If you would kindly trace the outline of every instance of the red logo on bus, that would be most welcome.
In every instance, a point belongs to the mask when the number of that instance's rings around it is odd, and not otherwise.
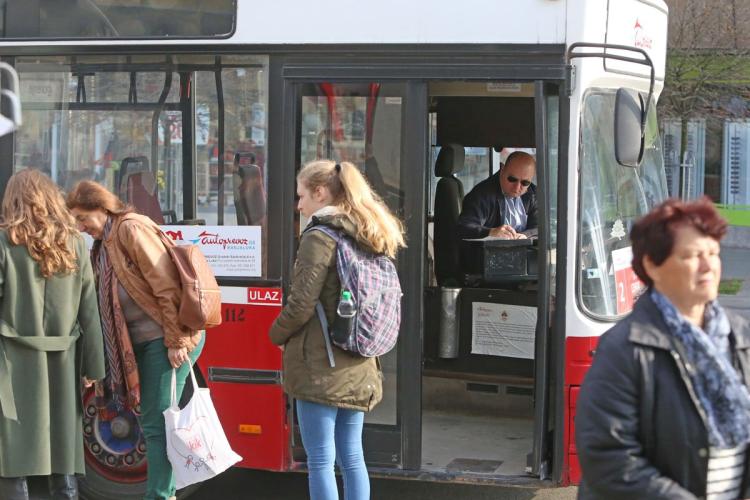
[[[634,43],[635,47],[646,49],[652,49],[653,45],[653,39],[648,35],[637,18],[634,27],[635,38]]]
[[[182,241],[183,239],[182,231],[180,230],[176,231],[168,230],[164,232],[173,240]]]

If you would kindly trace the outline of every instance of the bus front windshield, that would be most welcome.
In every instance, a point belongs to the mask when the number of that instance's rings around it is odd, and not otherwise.
[[[622,166],[615,160],[614,143],[614,115],[616,90],[591,90],[584,99],[581,129],[580,167],[580,198],[578,228],[579,239],[578,243],[578,294],[580,303],[584,311],[597,318],[611,318],[628,312],[632,306],[633,293],[637,293],[638,283],[631,283],[629,276],[623,279],[623,272],[630,274],[630,247],[629,232],[634,222],[667,196],[666,180],[655,109],[652,104],[647,120],[644,153],[641,165],[636,168]]]

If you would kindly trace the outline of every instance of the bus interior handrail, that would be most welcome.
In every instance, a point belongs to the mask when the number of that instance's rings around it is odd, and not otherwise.
[[[4,117],[11,122],[11,128],[3,133],[10,132],[20,127],[22,123],[22,118],[21,103],[19,95],[20,82],[16,70],[8,63],[0,61],[0,74],[4,73],[8,76],[7,81],[7,88],[3,88],[0,92],[0,100],[4,99],[8,101],[9,105],[9,109],[10,117]]]

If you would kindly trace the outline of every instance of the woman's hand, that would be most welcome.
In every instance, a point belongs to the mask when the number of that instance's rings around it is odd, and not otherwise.
[[[87,377],[83,376],[82,379],[82,383],[84,388],[89,388],[93,386],[96,381],[97,380],[88,379]]]
[[[177,368],[185,362],[189,360],[187,349],[183,347],[184,348],[168,348],[168,357],[171,364],[173,368]]]

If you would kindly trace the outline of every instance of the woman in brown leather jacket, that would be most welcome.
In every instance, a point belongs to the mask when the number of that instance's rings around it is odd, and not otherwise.
[[[333,321],[341,288],[336,268],[336,242],[331,236],[320,231],[305,231],[301,237],[289,296],[285,306],[269,332],[272,341],[284,349],[284,389],[295,400],[302,438],[308,459],[310,496],[312,500],[333,500],[338,498],[334,468],[334,458],[338,461],[343,476],[345,499],[350,500],[369,500],[369,481],[362,451],[362,431],[365,411],[370,411],[382,398],[382,379],[377,359],[361,356],[333,347],[334,363],[329,363],[320,321],[315,313],[316,303],[321,302],[329,323]],[[298,210],[314,224],[324,224],[354,239],[360,247],[392,258],[404,244],[402,224],[390,212],[378,195],[373,192],[356,166],[348,162],[338,164],[329,160],[318,160],[305,165],[297,176]]]
[[[80,230],[92,236],[95,242],[91,252],[91,259],[95,271],[108,366],[106,379],[96,385],[98,407],[106,411],[116,413],[128,408],[140,412],[140,424],[145,438],[148,469],[146,499],[169,499],[175,495],[174,479],[166,451],[165,425],[162,413],[170,404],[171,368],[177,368],[177,398],[181,395],[189,368],[187,362],[194,363],[202,349],[204,341],[202,332],[191,331],[181,326],[178,320],[180,289],[179,275],[159,235],[160,227],[149,218],[136,213],[100,184],[90,181],[81,181],[67,195],[67,204],[75,217]]]

